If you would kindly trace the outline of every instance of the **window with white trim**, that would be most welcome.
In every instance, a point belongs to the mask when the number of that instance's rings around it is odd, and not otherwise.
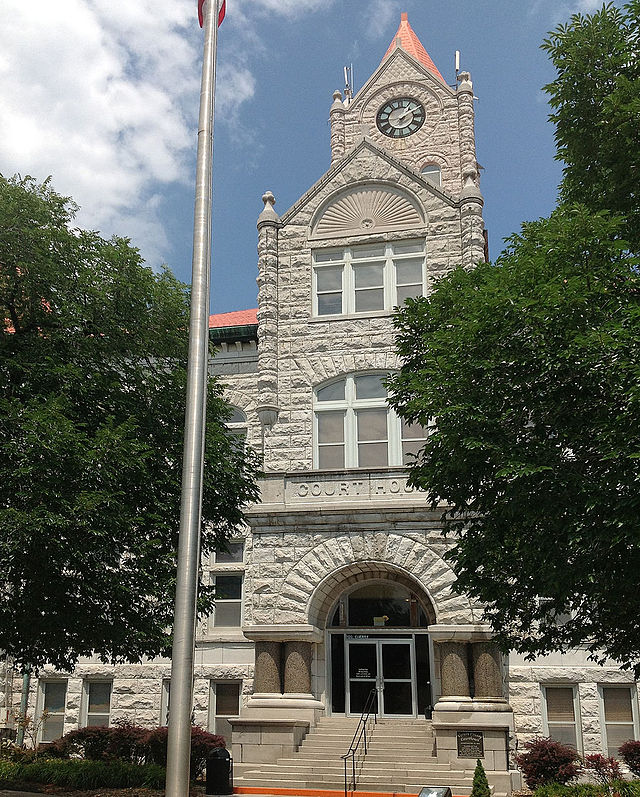
[[[243,563],[244,544],[243,540],[236,542],[231,542],[227,543],[227,550],[220,549],[215,552],[215,563],[218,564]]]
[[[426,442],[426,432],[423,426],[402,421],[387,402],[387,390],[383,382],[387,374],[383,373],[351,374],[317,388],[314,393],[314,467],[318,469],[336,469],[366,467],[400,466],[409,463]]]
[[[108,726],[110,717],[112,681],[84,681],[84,725],[88,727],[101,726]]]
[[[599,689],[601,700],[603,719],[603,744],[607,756],[619,758],[618,749],[624,742],[637,739],[637,727],[638,723],[635,696],[635,691],[631,686],[601,685]]]
[[[231,738],[232,727],[227,718],[239,716],[242,683],[230,681],[211,681],[210,692],[209,731],[223,736],[228,743]]]
[[[543,704],[543,722],[545,735],[563,744],[571,746],[577,750],[581,751],[581,741],[579,724],[577,720],[579,713],[577,688],[571,684],[566,686],[543,686],[544,699]]]
[[[41,741],[45,743],[54,741],[64,735],[64,725],[67,687],[67,680],[60,681],[40,681],[42,712]]]
[[[215,573],[212,577],[212,582],[215,586],[215,603],[212,621],[212,625],[217,628],[224,627],[240,627],[242,623],[242,574]]]
[[[338,249],[325,249],[313,251],[313,316],[320,316],[365,313],[391,309],[396,306],[402,305],[406,298],[424,295],[425,283],[425,245],[423,240],[415,240],[354,246]]]

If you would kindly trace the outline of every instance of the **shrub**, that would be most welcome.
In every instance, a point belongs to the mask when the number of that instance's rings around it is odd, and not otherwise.
[[[197,726],[191,726],[191,747],[190,770],[192,779],[198,777],[204,770],[207,759],[212,751],[225,746],[224,737],[206,732]],[[168,731],[167,727],[160,727],[149,732],[147,739],[147,749],[148,761],[166,767],[167,749],[167,741]]]
[[[69,732],[51,744],[43,751],[46,755],[49,749],[52,755],[47,757],[67,758],[72,755],[91,760],[105,760],[111,732],[113,729],[105,727],[84,727]]]
[[[600,754],[593,754],[585,757],[584,762],[584,767],[595,779],[600,784],[608,785],[615,781],[622,780],[623,776],[619,763],[614,757],[606,757]]]
[[[532,789],[536,789],[544,784],[553,783],[565,784],[575,778],[580,768],[579,762],[580,758],[576,750],[568,745],[564,745],[549,738],[536,738],[524,744],[525,752],[516,757],[517,763],[523,773],[527,786]]]
[[[539,787],[535,792],[535,797],[611,797],[611,795],[619,795],[619,797],[640,797],[640,781],[626,781],[622,780],[613,782],[608,785],[591,783],[582,783],[574,785],[563,785],[552,783]]]
[[[166,770],[155,765],[138,765],[123,761],[102,762],[72,759],[68,760],[48,760],[44,759],[28,764],[15,764],[14,780],[36,783],[42,783],[82,790],[96,788],[130,788],[134,787],[163,788]]]
[[[640,777],[640,741],[630,741],[625,742],[619,749],[619,752],[627,766],[636,777]]]
[[[137,764],[147,762],[147,738],[149,734],[149,730],[145,728],[124,722],[120,722],[110,728],[104,729],[108,736],[108,743],[105,750],[104,755],[107,760],[115,759]]]
[[[486,774],[480,759],[477,759],[476,767],[474,772],[471,797],[491,797],[490,789]]]

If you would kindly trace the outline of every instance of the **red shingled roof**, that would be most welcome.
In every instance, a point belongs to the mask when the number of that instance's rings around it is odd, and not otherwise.
[[[400,25],[383,59],[383,62],[396,48],[398,39],[400,39],[400,47],[425,66],[431,73],[444,82],[444,79],[436,66],[408,22],[408,14],[403,12],[401,15],[401,20]]]
[[[257,325],[257,308],[250,309],[218,314],[209,316],[209,328],[223,328],[250,325]]]

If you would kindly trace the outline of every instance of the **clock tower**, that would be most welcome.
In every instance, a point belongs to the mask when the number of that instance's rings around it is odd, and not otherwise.
[[[403,12],[399,27],[378,68],[352,100],[336,90],[331,108],[331,149],[332,165],[336,165],[360,142],[367,141],[416,173],[441,195],[455,200],[461,211],[462,234],[465,241],[460,261],[467,267],[484,258],[484,229],[482,221],[482,196],[479,189],[479,174],[475,148],[473,90],[469,72],[458,73],[456,87],[449,86],[410,25],[407,14]]]

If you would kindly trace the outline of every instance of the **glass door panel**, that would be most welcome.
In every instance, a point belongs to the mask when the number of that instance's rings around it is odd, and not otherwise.
[[[404,642],[389,640],[379,640],[383,694],[382,703],[382,714],[388,716],[415,716],[415,691],[414,687],[415,679],[414,675],[415,667],[412,652],[413,647],[410,641]]]
[[[349,642],[347,646],[348,664],[348,688],[349,696],[348,701],[349,713],[353,715],[362,713],[371,690],[376,688],[378,677],[378,646],[376,642]]]

